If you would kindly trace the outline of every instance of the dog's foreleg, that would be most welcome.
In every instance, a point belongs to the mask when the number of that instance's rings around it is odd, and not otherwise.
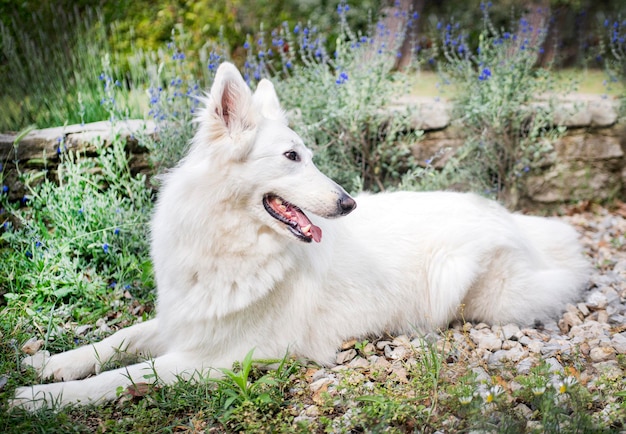
[[[67,381],[79,379],[101,371],[106,364],[123,359],[125,355],[130,356],[142,355],[148,357],[158,356],[162,351],[162,344],[158,341],[157,320],[153,319],[120,330],[99,342],[62,353],[51,356],[47,351],[40,352],[32,356],[26,357],[22,362],[22,366],[30,366],[34,368],[41,379],[53,378],[58,381]]]
[[[100,374],[86,379],[38,385],[27,387],[21,387],[16,390],[15,397],[10,403],[10,407],[20,407],[33,411],[44,407],[51,408],[56,408],[72,404],[99,404],[116,399],[119,393],[132,385],[157,383],[163,385],[174,383],[179,378],[188,379],[197,374],[202,374],[202,364],[190,355],[181,353],[170,353],[148,361],[109,371]]]

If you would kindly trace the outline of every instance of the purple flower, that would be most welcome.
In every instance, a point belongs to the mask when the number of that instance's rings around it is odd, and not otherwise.
[[[489,68],[488,67],[484,67],[482,71],[478,78],[480,81],[484,81],[489,79],[489,76],[490,78],[492,74]]]
[[[349,78],[347,73],[342,71],[336,81],[336,84],[340,85],[346,82],[348,79]]]

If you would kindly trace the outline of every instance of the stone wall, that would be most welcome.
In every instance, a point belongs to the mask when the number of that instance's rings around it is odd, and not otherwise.
[[[555,124],[567,127],[565,134],[554,145],[554,149],[546,158],[540,174],[527,177],[528,197],[522,199],[522,204],[528,207],[544,207],[581,200],[599,201],[616,198],[624,199],[626,192],[626,124],[618,122],[618,102],[598,95],[576,94],[560,99],[555,113]],[[462,126],[452,119],[452,104],[444,100],[428,98],[407,98],[398,102],[397,109],[410,105],[414,110],[412,122],[414,128],[424,130],[423,140],[413,147],[412,152],[419,162],[429,159],[444,147],[454,151],[463,144]],[[434,164],[440,167],[448,160],[445,156]],[[536,104],[546,104],[539,100]]]
[[[626,127],[618,122],[617,102],[597,95],[576,95],[560,99],[554,122],[567,127],[565,135],[555,143],[554,150],[547,158],[541,174],[527,177],[529,197],[524,198],[523,205],[529,207],[537,206],[543,207],[580,200],[600,200],[623,197],[626,190]],[[58,150],[60,144],[93,154],[95,142],[109,142],[117,133],[127,141],[131,166],[134,172],[149,172],[149,167],[146,151],[138,146],[134,134],[141,130],[143,134],[155,134],[155,125],[149,122],[136,120],[119,123],[112,127],[108,121],[31,131],[14,146],[17,134],[0,134],[0,158],[4,165],[4,185],[8,186],[11,199],[20,199],[25,193],[24,186],[20,184],[15,162],[22,172],[47,170],[53,175],[59,160]],[[436,98],[406,97],[389,109],[393,111],[410,106],[413,110],[412,127],[426,132],[421,140],[411,151],[420,162],[432,157],[442,148],[458,149],[463,143],[461,126],[452,119],[452,105],[447,101]],[[435,163],[440,166],[446,162],[445,157]],[[538,100],[537,104],[546,103]]]
[[[83,152],[86,156],[95,155],[96,146],[110,143],[118,134],[127,144],[127,148],[131,170],[135,173],[148,173],[150,169],[146,150],[138,145],[135,134],[155,134],[155,124],[149,121],[135,120],[117,122],[114,126],[108,121],[97,122],[81,125],[74,125],[34,130],[20,138],[17,134],[0,134],[0,161],[3,166],[3,184],[8,187],[9,200],[20,200],[26,193],[25,187],[20,180],[20,175],[45,170],[50,175],[54,176],[59,160],[59,154],[63,147]]]

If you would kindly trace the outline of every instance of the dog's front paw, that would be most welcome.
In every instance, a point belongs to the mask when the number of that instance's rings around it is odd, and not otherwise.
[[[21,363],[23,368],[31,367],[36,371],[39,378],[47,378],[52,375],[44,375],[44,371],[51,357],[49,352],[44,350],[45,351],[39,351],[32,355],[24,358]]]
[[[46,408],[51,408],[55,405],[59,398],[55,398],[51,390],[48,394],[45,388],[47,385],[20,387],[16,389],[14,398],[9,401],[9,408],[14,409],[20,408],[28,411],[33,412]]]
[[[88,351],[72,351],[51,356],[48,351],[41,351],[27,357],[22,360],[22,367],[33,367],[41,379],[48,379],[52,378],[56,381],[69,381],[83,378],[93,373],[96,368]]]

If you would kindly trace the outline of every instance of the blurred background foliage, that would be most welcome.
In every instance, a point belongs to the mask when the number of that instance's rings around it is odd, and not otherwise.
[[[268,34],[284,26],[292,28],[299,22],[325,37],[327,52],[332,53],[340,31],[337,21],[338,0],[0,0],[0,131],[17,130],[32,124],[40,127],[107,119],[112,109],[124,108],[128,117],[142,117],[146,111],[138,91],[148,80],[145,65],[164,56],[159,51],[177,36],[180,47],[189,57],[187,68],[206,87],[207,62],[230,59],[241,67],[245,64],[247,52],[244,46],[262,31]],[[353,4],[345,16],[354,31],[366,31],[367,26],[380,20],[389,28],[404,24],[401,17],[390,12],[393,8],[415,12],[419,17],[401,49],[395,65],[400,69],[409,65],[417,50],[429,57],[441,55],[437,47],[441,26],[450,24],[464,29],[470,49],[477,49],[484,7],[489,9],[491,20],[496,28],[513,28],[512,24],[523,18],[537,28],[544,25],[548,30],[536,62],[538,66],[601,68],[605,66],[604,54],[609,52],[606,41],[606,22],[625,19],[626,2],[611,0],[504,0],[489,2],[478,0],[364,0]],[[102,98],[103,75],[115,78],[112,83],[104,82],[106,98]],[[420,68],[427,69],[436,62],[421,62]],[[115,99],[116,87],[131,92],[117,92],[120,100]],[[221,53],[211,60],[208,53]]]
[[[276,28],[286,21],[292,25],[298,22],[313,22],[323,32],[331,33],[339,0],[98,0],[0,0],[0,22],[12,31],[26,32],[33,37],[42,32],[52,40],[58,35],[60,26],[72,26],[71,14],[87,15],[100,11],[109,36],[112,50],[127,53],[133,46],[144,49],[155,49],[170,39],[172,28],[182,25],[193,40],[191,48],[198,48],[211,39],[222,38],[232,50],[244,43],[247,34],[254,34],[261,25],[266,29]],[[551,33],[556,38],[546,43],[556,43],[563,54],[561,60],[564,65],[571,66],[581,61],[586,49],[598,41],[597,28],[606,17],[614,17],[624,10],[624,2],[613,0],[499,0],[490,3],[491,18],[496,26],[503,26],[523,14],[549,16]],[[429,26],[444,18],[453,19],[462,26],[475,25],[478,33],[482,15],[479,0],[365,0],[354,4],[347,17],[354,28],[364,27],[368,20],[368,12],[375,17],[395,2],[419,12],[422,17],[420,33],[427,35]],[[0,58],[3,65],[11,59]]]

